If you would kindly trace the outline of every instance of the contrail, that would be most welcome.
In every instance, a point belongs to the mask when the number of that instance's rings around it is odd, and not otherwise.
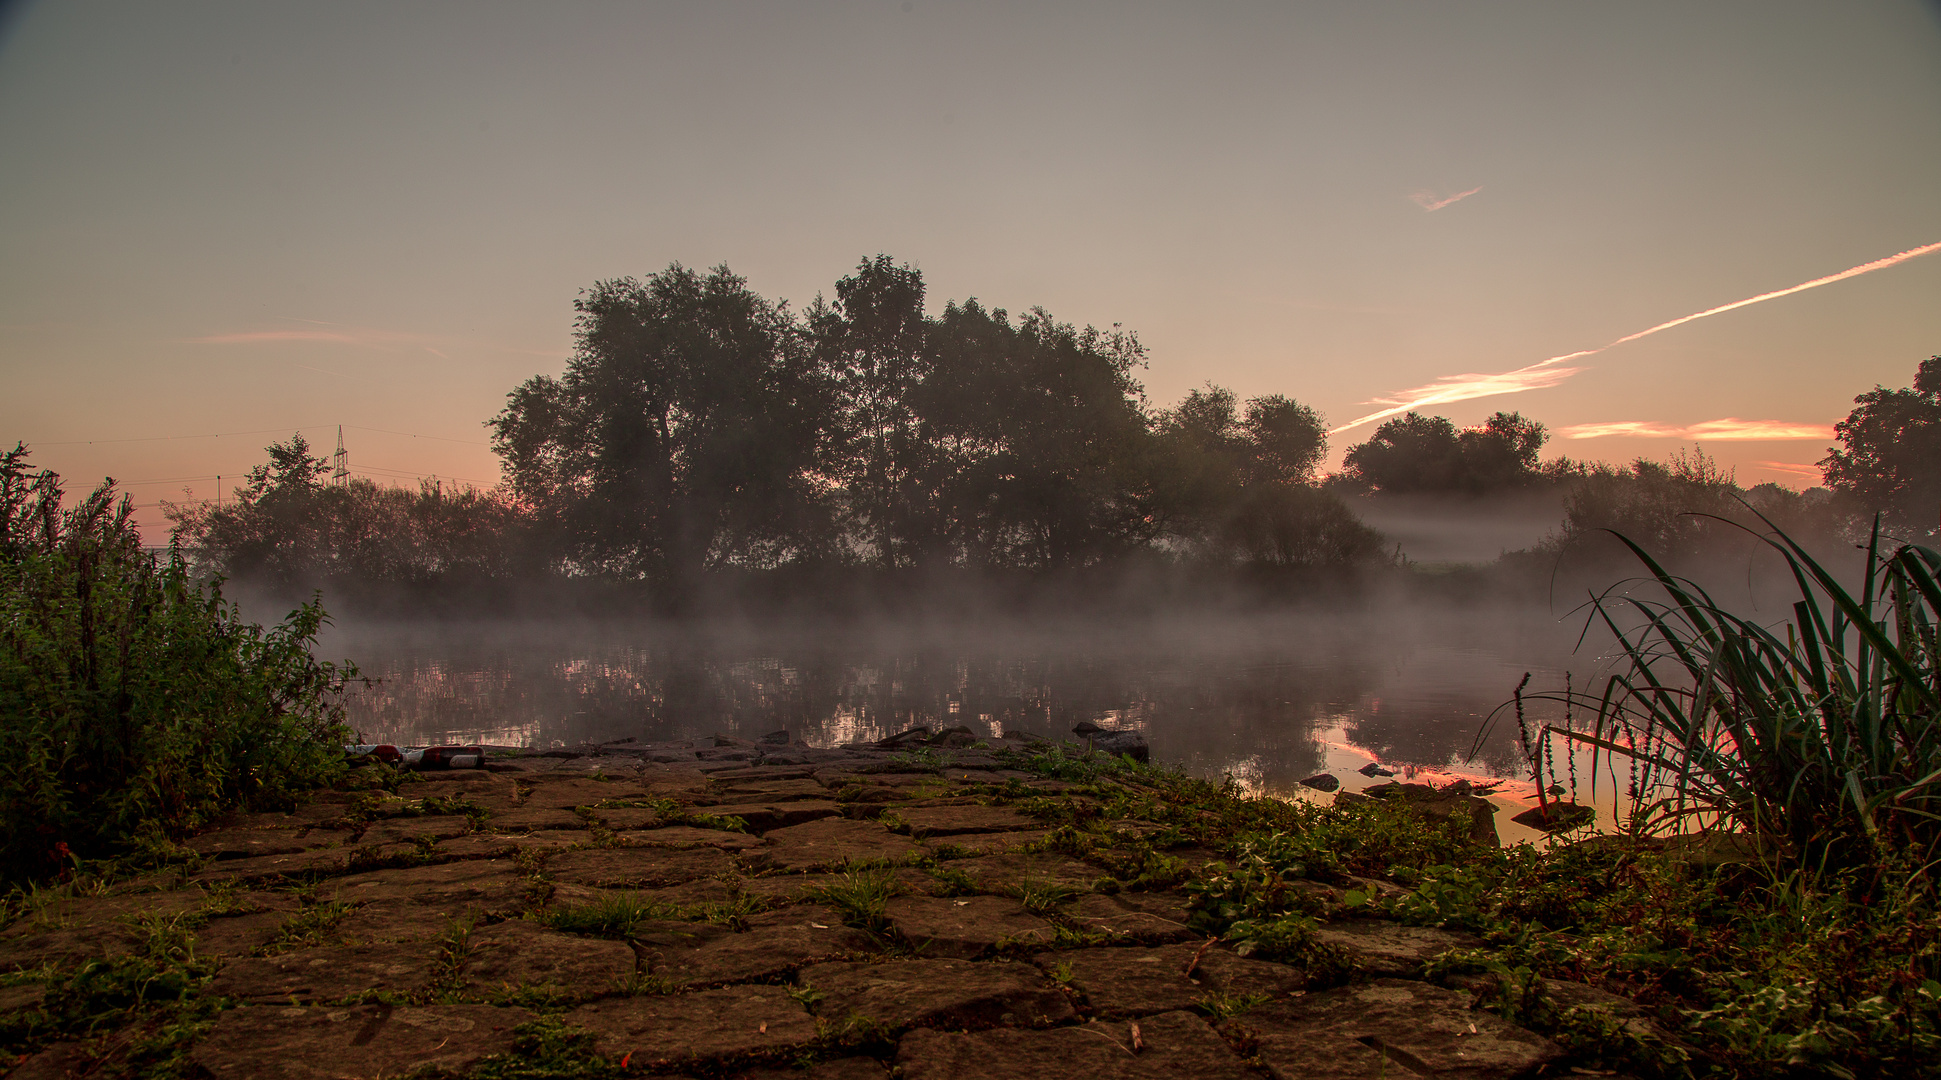
[[[1448,196],[1439,196],[1432,191],[1427,190],[1419,191],[1410,196],[1411,200],[1422,206],[1425,212],[1433,212],[1480,192],[1483,189],[1480,186]]]
[[[1674,319],[1612,341],[1600,347],[1555,356],[1532,365],[1502,373],[1469,373],[1440,377],[1431,383],[1399,392],[1401,396],[1373,399],[1367,403],[1388,406],[1328,431],[1329,436],[1425,406],[1549,387],[1557,384],[1584,369],[1556,366],[1605,351],[1686,323],[1877,271],[1941,250],[1941,241],[1917,247],[1790,287],[1769,292]]]

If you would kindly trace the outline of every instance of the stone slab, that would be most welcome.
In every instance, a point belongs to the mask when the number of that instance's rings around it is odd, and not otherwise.
[[[773,978],[822,961],[860,956],[880,951],[880,945],[868,933],[843,925],[837,911],[818,905],[801,905],[749,917],[747,931],[734,933],[715,928],[635,933],[643,972],[666,988],[702,987]],[[674,937],[688,936],[694,944],[662,943],[670,932]]]
[[[1187,1078],[1238,1078],[1250,1074],[1246,1066],[1222,1038],[1197,1016],[1183,1011],[1158,1014],[1128,1022],[1099,1022],[1040,1030],[1001,1028],[970,1034],[940,1032],[920,1027],[901,1037],[894,1060],[903,1080],[1041,1080],[1053,1077],[1082,1077],[1088,1080],[1183,1080]]]
[[[683,994],[603,999],[565,1013],[565,1021],[594,1032],[599,1053],[616,1059],[631,1054],[634,1068],[695,1064],[788,1054],[816,1039],[816,1024],[801,1005],[781,986],[741,986]]]
[[[1172,893],[1119,893],[1110,895],[1094,894],[1080,897],[1067,913],[1081,928],[1138,941],[1155,942],[1187,939],[1202,936],[1188,926],[1189,912],[1183,898]]]
[[[473,930],[468,937],[466,955],[460,971],[467,991],[484,996],[511,992],[527,986],[581,998],[628,992],[638,963],[633,948],[622,942],[558,933],[526,920],[511,920]]]
[[[618,831],[656,828],[663,824],[664,819],[659,811],[645,808],[601,808],[594,812],[605,827],[612,831]]]
[[[795,778],[746,777],[727,780],[727,774],[717,774],[711,778],[710,793],[726,802],[767,802],[809,800],[827,800],[829,791],[821,784],[810,778],[807,769],[785,770],[797,774]]]
[[[404,901],[450,915],[462,911],[498,912],[520,908],[529,883],[525,875],[508,859],[456,862],[355,874],[326,883],[319,893],[333,899],[355,903]]]
[[[470,831],[470,820],[461,816],[432,816],[428,817],[392,819],[374,824],[357,839],[360,845],[415,842],[423,840],[444,840],[464,835]]]
[[[901,808],[894,811],[909,828],[913,836],[919,837],[1015,831],[1040,827],[1041,823],[1007,807],[972,805],[930,806]]]
[[[840,867],[851,864],[902,860],[916,852],[919,846],[909,838],[893,833],[876,823],[838,818],[826,818],[805,824],[773,830],[765,835],[768,846],[762,853],[768,865],[787,870],[804,870]]]
[[[929,957],[974,959],[1005,947],[1046,945],[1055,937],[1051,924],[1027,911],[1018,901],[985,895],[956,898],[917,896],[904,896],[891,899],[885,906],[885,914],[898,936]]]
[[[821,993],[817,1016],[838,1024],[851,1017],[862,1017],[898,1030],[917,1025],[962,1029],[998,1026],[1041,1027],[1073,1019],[1074,1011],[1070,999],[1037,968],[1021,962],[978,963],[951,959],[918,959],[863,963],[825,963],[806,968],[797,975],[797,983]]]
[[[620,781],[601,781],[583,777],[567,777],[556,774],[539,774],[526,778],[532,785],[522,804],[528,810],[555,810],[570,811],[581,806],[588,806],[607,800],[627,800],[645,797],[643,788],[637,784]]]
[[[219,860],[288,854],[343,844],[348,834],[336,830],[296,827],[286,824],[281,827],[269,826],[241,827],[217,829],[186,839],[182,845],[198,854]]]
[[[719,817],[734,817],[742,819],[750,832],[763,833],[838,815],[843,811],[839,803],[825,799],[811,800],[750,802],[738,802],[706,807],[706,813]]]
[[[732,851],[745,851],[766,846],[767,840],[745,833],[680,825],[639,830],[619,831],[615,833],[615,841],[622,846],[715,847]]]
[[[1132,1017],[1195,1007],[1204,999],[1214,994],[1283,996],[1306,985],[1304,973],[1287,966],[1237,957],[1217,947],[1201,953],[1197,944],[1156,947],[1113,947],[1038,953],[1033,962],[1049,973],[1069,975],[1069,982],[1102,1017]],[[1186,968],[1198,957],[1189,976]]]
[[[208,995],[235,998],[254,1003],[285,1003],[333,1002],[367,990],[411,991],[430,985],[437,958],[430,949],[401,949],[384,945],[346,945],[301,949],[266,957],[244,957],[227,962],[206,987]]]
[[[605,888],[636,888],[671,885],[734,873],[735,861],[729,854],[713,848],[688,849],[617,847],[585,849],[561,852],[547,861],[547,872],[555,881]]]
[[[1562,1049],[1543,1037],[1510,1024],[1485,1011],[1470,1009],[1470,995],[1418,982],[1384,979],[1264,1005],[1228,1023],[1241,1026],[1256,1043],[1258,1056],[1277,1080],[1349,1080],[1387,1072],[1400,1076],[1444,1076],[1466,1080],[1504,1080],[1531,1075],[1563,1058]]]
[[[1482,939],[1463,932],[1380,921],[1355,919],[1325,924],[1315,930],[1314,938],[1317,943],[1340,950],[1365,976],[1419,977],[1428,961],[1449,950],[1481,947]]]
[[[548,808],[525,808],[504,813],[493,814],[488,821],[489,826],[497,832],[530,832],[538,830],[560,829],[565,830],[587,828],[587,822],[577,814],[568,809]]]
[[[398,1076],[417,1068],[436,1067],[463,1072],[487,1056],[511,1051],[513,1028],[534,1018],[527,1010],[477,1005],[447,1005],[428,1007],[363,1006],[354,1008],[248,1007],[225,1011],[189,1052],[190,1061],[213,1080],[358,1080]]]
[[[932,842],[940,848],[955,847],[974,855],[994,854],[1020,850],[1050,835],[1053,830],[1048,828],[1039,828],[1005,832],[974,834],[959,834],[937,838]]]

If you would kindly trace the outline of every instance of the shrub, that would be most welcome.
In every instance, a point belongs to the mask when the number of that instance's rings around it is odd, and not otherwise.
[[[286,805],[297,790],[325,782],[341,768],[342,690],[355,668],[316,662],[308,650],[327,618],[319,602],[305,604],[272,630],[247,622],[220,595],[219,584],[197,585],[178,549],[161,558],[142,550],[127,496],[117,498],[111,480],[65,511],[59,477],[50,471],[30,472],[24,446],[0,455],[0,781],[0,873],[14,880],[45,877],[72,859],[115,856],[136,840],[175,836],[233,809]]]

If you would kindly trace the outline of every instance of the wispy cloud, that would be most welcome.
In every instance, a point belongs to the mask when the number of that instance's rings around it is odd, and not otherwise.
[[[1773,461],[1760,461],[1754,463],[1757,467],[1817,484],[1823,480],[1823,471],[1819,466],[1803,464]]]
[[[1673,438],[1719,441],[1788,440],[1800,439],[1827,440],[1835,435],[1831,424],[1803,424],[1772,420],[1743,420],[1733,416],[1684,426],[1645,421],[1619,421],[1573,425],[1558,429],[1563,438],[1576,440],[1609,437]]]
[[[1816,279],[1677,318],[1625,336],[1598,347],[1557,356],[1508,372],[1492,374],[1468,373],[1443,377],[1423,386],[1401,391],[1393,396],[1368,400],[1366,404],[1387,406],[1328,431],[1329,436],[1426,406],[1545,388],[1556,385],[1585,368],[1560,368],[1556,366],[1571,360],[1587,357],[1686,323],[1877,271],[1941,250],[1941,241],[1907,250]],[[1738,436],[1713,434],[1710,438],[1815,437],[1822,436]]]
[[[450,346],[450,342],[437,336],[364,327],[345,326],[308,320],[288,320],[308,324],[300,328],[256,330],[221,333],[188,339],[186,343],[210,345],[256,345],[290,343],[308,343],[338,345],[384,351],[419,349],[442,358],[446,356],[439,346]]]
[[[1433,212],[1457,202],[1481,191],[1483,187],[1480,186],[1451,195],[1443,196],[1426,189],[1414,193],[1408,197],[1428,212]]]

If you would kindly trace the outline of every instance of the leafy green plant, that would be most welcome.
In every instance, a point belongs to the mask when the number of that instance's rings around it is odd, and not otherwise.
[[[0,743],[0,874],[14,880],[71,872],[73,859],[118,857],[140,836],[177,836],[233,808],[289,805],[297,792],[330,780],[342,770],[342,690],[355,669],[316,662],[309,651],[327,618],[319,603],[305,604],[271,630],[244,621],[215,584],[197,585],[179,549],[160,559],[142,550],[130,500],[106,483],[65,511],[61,482],[51,471],[30,472],[24,446],[0,454],[0,714],[7,718],[8,737]]]
[[[829,904],[840,912],[846,924],[875,933],[885,933],[891,928],[884,912],[888,900],[901,893],[903,888],[889,872],[880,869],[844,873],[840,879],[818,886],[810,894],[813,899]]]
[[[619,892],[607,894],[586,904],[555,907],[544,912],[541,919],[550,928],[564,932],[611,938],[627,938],[638,923],[652,920],[681,918],[681,912],[673,906],[659,900],[642,898],[639,894]]]

